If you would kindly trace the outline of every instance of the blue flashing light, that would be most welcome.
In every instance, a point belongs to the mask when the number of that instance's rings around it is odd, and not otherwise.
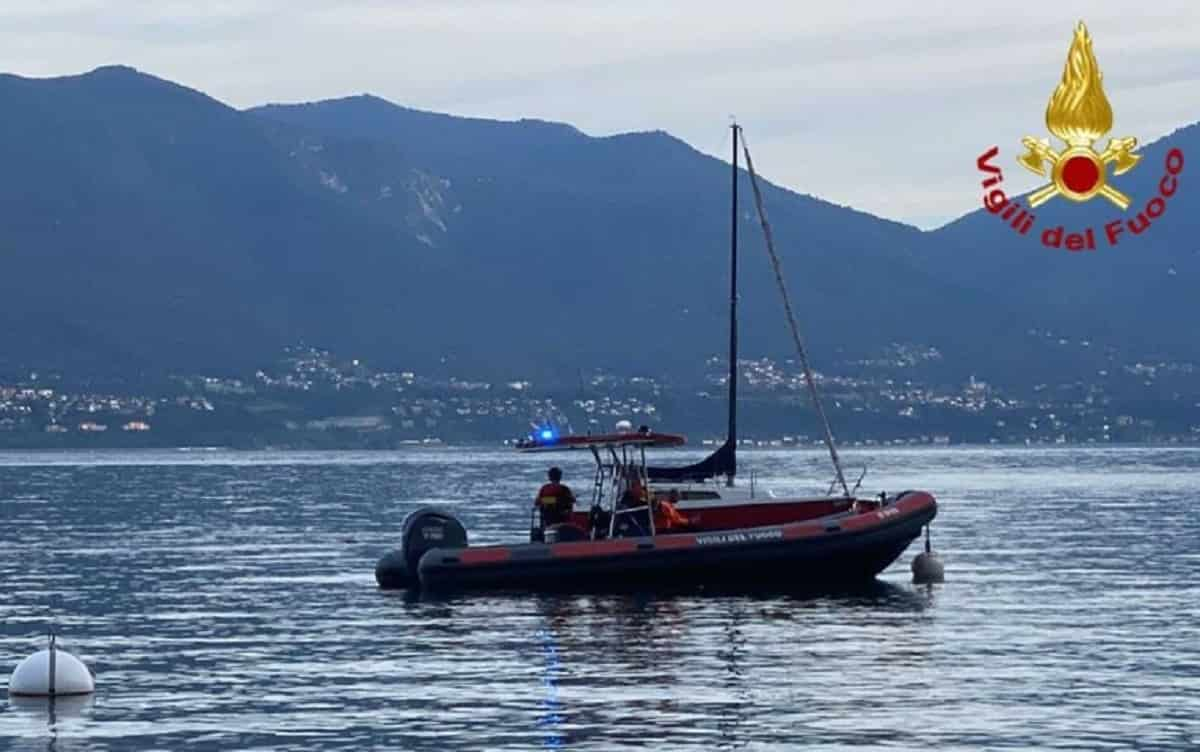
[[[540,425],[534,424],[532,433],[529,435],[529,439],[532,443],[542,445],[551,445],[556,443],[559,439],[559,430],[552,424],[549,423]]]

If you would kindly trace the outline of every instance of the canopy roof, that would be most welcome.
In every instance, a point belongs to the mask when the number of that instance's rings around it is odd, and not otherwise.
[[[517,443],[517,449],[521,451],[562,451],[603,447],[638,446],[645,447],[654,446],[663,447],[685,445],[686,439],[683,435],[644,431],[578,436],[559,436],[543,431]]]

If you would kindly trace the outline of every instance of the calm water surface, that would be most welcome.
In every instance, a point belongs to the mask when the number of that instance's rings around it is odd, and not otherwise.
[[[392,453],[233,453],[219,452],[0,453],[0,675],[42,645],[48,624],[98,673],[98,695],[82,704],[58,702],[52,718],[45,703],[0,697],[0,748],[29,750],[256,749],[769,749],[773,748],[1042,749],[1200,749],[1200,449],[967,449],[846,452],[849,465],[870,464],[867,491],[927,488],[942,501],[933,540],[948,564],[948,584],[927,589],[908,584],[913,548],[869,589],[814,597],[771,593],[735,596],[691,592],[670,595],[478,596],[419,601],[375,589],[372,566],[394,544],[404,513],[427,502],[455,508],[476,542],[497,542],[525,536],[529,498],[540,482],[546,459],[490,450],[421,449]],[[744,457],[763,486],[786,492],[823,492],[830,476],[820,453],[765,450]],[[567,463],[568,480],[586,488],[586,463]]]

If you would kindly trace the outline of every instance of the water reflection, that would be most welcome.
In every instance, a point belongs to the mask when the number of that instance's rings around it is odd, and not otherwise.
[[[54,728],[61,722],[67,722],[80,718],[94,707],[95,703],[94,695],[75,695],[52,697],[35,697],[10,695],[8,697],[8,704],[16,712],[30,719],[45,720],[47,727]]]
[[[70,731],[75,722],[85,718],[95,705],[94,695],[50,697],[36,697],[18,696],[9,694],[7,705],[28,723],[26,738],[19,741],[16,749],[43,749],[51,751],[82,748],[80,744],[60,743],[60,732]],[[42,736],[37,730],[39,726],[44,726],[45,736],[42,742]]]
[[[850,622],[870,630],[878,627],[881,640],[887,625],[875,622],[881,612],[900,617],[922,613],[931,606],[927,592],[887,582],[877,581],[839,590],[759,589],[749,595],[692,588],[686,593],[645,592],[537,595],[505,594],[490,596],[492,609],[520,610],[530,604],[536,608],[540,624],[531,639],[540,650],[527,652],[541,667],[543,694],[537,725],[543,731],[542,746],[559,748],[588,739],[602,728],[605,739],[636,745],[651,718],[671,724],[698,722],[711,727],[712,747],[731,750],[754,742],[760,731],[753,722],[763,709],[754,709],[754,654],[761,649],[747,629],[766,624],[792,624],[797,642],[803,642],[806,611],[818,616],[835,610]],[[603,701],[562,691],[563,685],[594,684],[602,678]],[[924,657],[920,649],[908,652],[908,660],[919,662]],[[470,596],[460,594],[452,598],[464,603]],[[440,596],[432,602],[446,603]]]
[[[394,547],[401,519],[416,505],[447,505],[468,524],[474,543],[519,539],[525,534],[527,498],[544,473],[542,459],[489,451],[288,456],[221,454],[199,461],[136,455],[72,458],[0,458],[0,673],[17,664],[51,613],[79,655],[104,671],[103,702],[72,715],[0,701],[0,747],[23,749],[417,749],[676,749],[828,747],[981,748],[1195,747],[1200,650],[1186,625],[1200,622],[1200,519],[1188,511],[1200,476],[1199,451],[885,451],[871,455],[894,487],[932,486],[943,503],[933,534],[950,567],[946,586],[909,586],[909,553],[876,583],[843,591],[686,588],[668,591],[541,595],[481,593],[434,598],[378,591],[371,572],[380,553]],[[773,489],[802,490],[821,457],[803,452],[752,453],[747,462],[766,464]],[[1070,509],[1070,526],[1061,515],[1027,513],[1032,509]]]
[[[724,670],[721,682],[734,701],[724,705],[716,716],[715,721],[719,736],[721,749],[735,749],[745,744],[742,734],[744,725],[748,718],[747,707],[751,701],[746,682],[744,663],[746,648],[746,637],[743,626],[747,618],[747,610],[739,600],[730,601],[727,618],[722,623],[723,643],[717,653]]]
[[[565,718],[558,694],[558,682],[563,669],[552,633],[544,627],[538,633],[543,649],[545,671],[543,682],[546,695],[543,705],[544,713],[538,721],[538,726],[542,728],[544,733],[542,746],[549,749],[558,749],[563,747],[567,738],[563,727]]]

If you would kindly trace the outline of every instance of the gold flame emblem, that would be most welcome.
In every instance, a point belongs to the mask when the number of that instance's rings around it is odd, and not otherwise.
[[[1049,140],[1027,136],[1021,142],[1028,150],[1017,160],[1023,167],[1040,176],[1049,176],[1052,182],[1031,193],[1028,198],[1031,207],[1036,207],[1057,195],[1079,202],[1087,201],[1099,194],[1124,210],[1130,205],[1130,198],[1107,183],[1107,164],[1115,164],[1114,175],[1122,175],[1137,165],[1142,156],[1133,153],[1138,141],[1132,137],[1110,139],[1104,152],[1096,152],[1094,143],[1111,130],[1113,118],[1112,108],[1103,90],[1101,72],[1092,49],[1092,40],[1084,23],[1080,21],[1075,30],[1061,81],[1050,98],[1045,117],[1047,129],[1067,145],[1061,153],[1050,146]]]

